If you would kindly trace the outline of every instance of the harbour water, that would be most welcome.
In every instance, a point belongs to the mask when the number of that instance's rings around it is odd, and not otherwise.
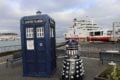
[[[8,46],[21,45],[21,41],[19,40],[15,40],[11,41],[0,41],[0,47],[7,46]],[[60,43],[66,41],[62,38],[57,38],[56,41],[56,43]]]
[[[11,41],[0,41],[0,53],[11,51],[13,51],[21,49],[21,45],[20,47],[21,43],[20,40],[15,40]]]
[[[11,51],[20,50],[21,48],[21,41],[19,40],[14,40],[12,41],[0,41],[0,53],[5,52]],[[61,43],[65,42],[65,39],[60,37],[57,37],[56,40],[56,45],[60,45]]]
[[[12,41],[0,41],[0,47],[6,46],[10,46],[19,45],[21,44],[21,41],[19,40],[14,40]]]
[[[19,40],[12,40],[14,41],[10,40],[12,41],[0,41],[0,53],[11,51],[13,51],[21,49],[21,41]],[[56,43],[59,43],[64,42],[64,39],[62,38],[57,38],[56,41]]]

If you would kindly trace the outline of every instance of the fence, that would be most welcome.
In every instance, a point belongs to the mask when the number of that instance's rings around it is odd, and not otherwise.
[[[104,42],[102,43],[80,43],[80,53],[82,57],[86,57],[95,58],[99,58],[99,52],[107,50],[119,50],[120,52],[120,43]],[[64,52],[61,52],[63,54],[58,54],[58,56],[61,55],[65,55],[65,51],[64,51],[65,45],[62,44],[64,43],[57,44],[58,47],[56,48],[62,51]]]
[[[10,46],[1,46],[0,49],[0,53],[13,51],[16,51],[21,49],[21,45],[14,45]]]
[[[100,51],[111,50],[120,50],[120,43],[91,43],[87,44],[80,44],[81,46],[81,56],[88,57],[98,58],[99,57],[99,53]]]

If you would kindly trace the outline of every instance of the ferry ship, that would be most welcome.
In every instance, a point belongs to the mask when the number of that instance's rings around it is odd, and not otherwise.
[[[112,33],[113,31],[109,29],[105,29],[101,26],[95,23],[92,22],[94,21],[86,20],[80,20],[74,19],[74,21],[72,22],[74,22],[73,26],[69,28],[67,32],[65,34],[65,38],[66,40],[70,39],[74,39],[82,41],[108,41],[113,37]]]

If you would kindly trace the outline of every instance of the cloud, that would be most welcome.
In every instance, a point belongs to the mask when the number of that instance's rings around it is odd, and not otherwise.
[[[12,0],[3,0],[2,4],[1,2],[0,5],[1,3],[0,8],[0,30],[4,32],[4,31],[8,31],[13,32],[11,31],[19,33],[20,31],[20,19],[23,15],[24,17],[24,14],[22,10],[20,9],[20,5],[17,1],[16,3],[16,0],[11,1]],[[18,1],[20,0],[17,0]]]
[[[41,0],[43,1],[39,0],[21,0],[21,8],[24,10],[39,10],[47,12],[54,12],[59,11],[57,12],[62,11],[68,9],[70,9],[79,6],[77,5],[81,6],[81,2],[82,3],[86,1],[88,0],[70,0],[72,1],[66,0]]]
[[[53,19],[54,17],[54,19],[56,22],[56,27],[57,37],[61,36],[62,37],[63,37],[65,32],[66,32],[69,26],[70,28],[73,24],[73,19],[77,17],[77,18],[81,17],[78,15],[84,16],[85,12],[85,11],[81,9],[79,11],[78,8],[76,13],[76,9],[69,9],[69,10],[61,12],[62,11],[58,12],[53,12],[49,14]]]
[[[82,9],[77,9],[77,11],[76,13],[76,9],[68,9],[70,10],[59,12],[54,12],[49,14],[57,21],[59,25],[63,25],[62,23],[67,24],[68,24],[68,23],[73,21],[73,19],[77,17],[78,18],[79,18],[81,14],[82,17],[85,13],[86,12]],[[61,24],[59,24],[59,23],[60,23]]]
[[[0,30],[8,30],[12,31],[19,32],[20,26],[19,27],[20,23],[19,22],[21,17],[24,16],[30,15],[34,15],[37,10],[41,10],[43,14],[47,14],[51,16],[56,22],[56,29],[57,35],[62,35],[63,37],[63,33],[67,31],[67,28],[72,26],[72,22],[74,18],[80,19],[84,19],[87,16],[89,16],[89,18],[93,17],[93,18],[99,25],[103,25],[105,27],[112,27],[112,22],[116,20],[119,20],[120,12],[120,1],[118,0],[103,0],[105,1],[99,0],[64,0],[11,0],[0,0]]]
[[[87,15],[88,15],[95,18],[95,19],[98,23],[103,25],[106,26],[111,26],[111,25],[114,20],[120,18],[118,17],[120,14],[120,7],[119,9],[120,5],[120,1],[118,0],[106,0],[104,1],[100,0],[96,0],[96,2],[93,6],[89,7],[86,11],[87,11]]]

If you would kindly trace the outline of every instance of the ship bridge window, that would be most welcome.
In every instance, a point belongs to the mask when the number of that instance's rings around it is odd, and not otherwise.
[[[103,35],[103,31],[98,31],[100,32],[90,32],[90,36],[98,36]]]
[[[89,30],[93,30],[91,29],[86,29]]]
[[[112,35],[112,31],[107,31],[107,35]]]
[[[95,36],[96,36],[100,35],[100,32],[95,32]]]
[[[103,31],[99,32],[95,32],[95,36],[103,35]]]
[[[94,36],[92,31],[91,33],[90,31],[90,36]]]

